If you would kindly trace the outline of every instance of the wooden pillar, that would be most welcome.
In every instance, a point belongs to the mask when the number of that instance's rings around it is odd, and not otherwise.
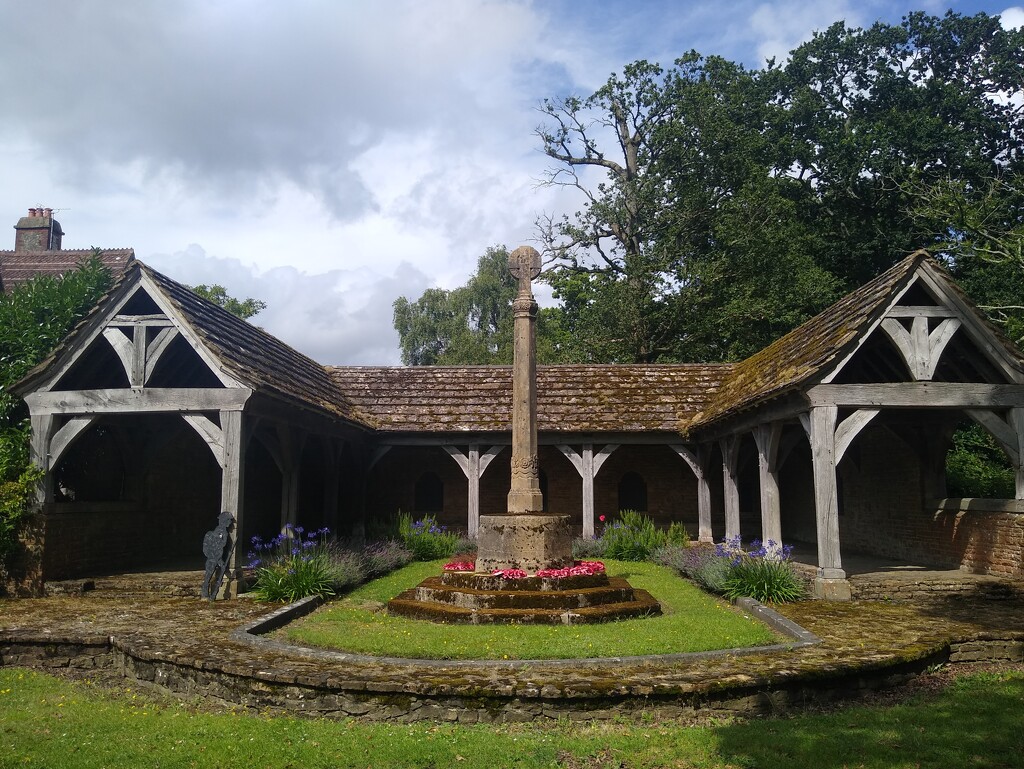
[[[818,568],[814,591],[818,597],[836,600],[850,600],[850,588],[841,565],[838,512],[838,491],[836,471],[836,428],[838,409],[835,405],[812,407],[806,425],[811,447],[814,483],[818,558]]]
[[[41,506],[53,501],[54,486],[50,456],[50,444],[54,430],[55,418],[52,413],[33,414],[31,420],[30,461],[45,473],[43,480],[37,492],[37,503]]]
[[[305,436],[304,432],[297,434],[288,426],[279,424],[276,429],[277,445],[272,449],[268,444],[268,450],[277,465],[282,477],[281,504],[281,515],[280,519],[281,531],[284,532],[297,524],[299,487],[301,476],[301,457]]]
[[[760,503],[762,538],[764,547],[771,551],[781,550],[782,544],[780,494],[778,480],[778,466],[777,461],[782,430],[782,424],[777,422],[767,425],[760,425],[753,430],[758,452]]]
[[[696,477],[697,483],[698,517],[698,542],[713,543],[711,517],[711,490],[707,475],[709,458],[711,453],[709,447],[703,446],[692,449],[682,445],[675,445],[671,447],[683,458]]]
[[[723,460],[723,482],[725,517],[725,539],[732,539],[740,536],[740,506],[738,480],[738,462],[740,443],[739,436],[733,436],[719,441]]]
[[[481,455],[479,444],[473,444],[468,447],[468,454],[463,454],[457,447],[446,445],[443,448],[459,465],[467,479],[467,532],[469,537],[474,539],[478,536],[480,511],[479,494],[480,479],[494,457],[500,453],[504,447],[499,445],[493,446]]]
[[[246,549],[243,539],[243,499],[246,444],[246,435],[243,423],[243,412],[239,410],[220,411],[220,425],[222,436],[222,451],[221,464],[222,470],[221,511],[231,513],[235,519],[234,536],[234,545],[229,562],[224,588],[225,593],[233,597],[237,594],[241,563]]]
[[[618,448],[620,444],[606,444],[596,455],[593,450],[593,444],[583,444],[581,453],[577,453],[573,448],[567,445],[558,445],[559,449],[570,461],[582,478],[582,533],[584,538],[594,538],[596,533],[595,524],[594,480],[601,467],[610,455]]]
[[[326,436],[323,440],[324,444],[324,487],[323,491],[324,519],[324,524],[333,534],[337,534],[339,497],[338,489],[340,478],[339,462],[342,451],[342,445],[334,438]]]
[[[1024,499],[1024,408],[1020,407],[1010,409],[1008,417],[1008,421],[1010,425],[1016,433],[1017,443],[1017,448],[1015,468],[1015,495],[1016,499],[1020,500]]]

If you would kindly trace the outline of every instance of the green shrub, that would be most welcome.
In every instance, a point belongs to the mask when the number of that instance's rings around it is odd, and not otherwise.
[[[690,567],[689,576],[708,591],[720,594],[724,593],[733,567],[732,559],[718,555],[712,551]]]
[[[458,534],[448,531],[447,527],[438,525],[435,517],[429,515],[413,522],[412,515],[401,513],[398,522],[399,536],[403,543],[413,554],[413,558],[418,561],[427,561],[451,557],[456,552],[463,540]]]
[[[14,549],[18,533],[22,523],[31,512],[35,503],[37,489],[44,475],[42,470],[33,465],[26,465],[15,479],[7,481],[0,479],[0,563]]]
[[[249,567],[255,571],[255,582],[252,592],[258,600],[292,602],[311,595],[328,596],[336,595],[345,582],[352,579],[351,564],[336,568],[326,537],[327,529],[310,532],[303,538],[304,529],[287,524],[286,531],[266,543],[258,537],[252,539],[254,551],[250,553]],[[364,580],[360,577],[349,584],[354,585]]]
[[[635,511],[625,510],[620,513],[620,519],[607,527],[602,535],[605,550],[604,554],[607,558],[630,561],[639,561],[648,560],[655,551],[666,542],[666,534],[657,529],[650,518]]]
[[[804,585],[794,571],[791,562],[763,557],[754,557],[744,556],[736,565],[730,565],[721,591],[725,597],[734,600],[740,597],[749,597],[764,603],[784,603],[801,599],[804,594]]]
[[[683,524],[676,522],[672,522],[669,527],[666,533],[666,545],[670,545],[685,548],[689,546],[691,541],[689,533]]]
[[[975,423],[960,429],[954,434],[952,446],[946,460],[947,493],[951,497],[976,497],[1002,499],[1012,499],[1015,495],[1015,481],[1014,472],[1006,456],[988,433]]]
[[[572,555],[575,560],[593,560],[605,557],[605,543],[603,539],[599,537],[576,537],[572,544]]]

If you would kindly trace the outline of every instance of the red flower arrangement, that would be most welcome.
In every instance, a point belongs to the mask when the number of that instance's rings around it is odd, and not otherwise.
[[[492,576],[498,576],[504,579],[519,579],[526,578],[528,575],[524,570],[515,568],[510,568],[508,569],[500,569],[492,571]]]
[[[578,576],[592,576],[596,574],[604,573],[606,569],[602,562],[594,561],[580,561],[572,566],[555,569],[543,569],[538,571],[536,576],[544,578],[550,578],[557,579]]]
[[[569,567],[554,569],[543,569],[536,572],[537,577],[552,579],[558,579],[576,576],[591,576],[597,574],[604,573],[606,569],[604,563],[597,561],[580,561]],[[475,572],[475,563],[467,561],[454,561],[444,565],[444,571]],[[497,576],[507,579],[521,579],[529,576],[523,569],[500,569],[492,572],[492,576]]]

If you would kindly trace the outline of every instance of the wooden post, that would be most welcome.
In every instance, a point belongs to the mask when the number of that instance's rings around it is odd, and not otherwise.
[[[851,596],[846,574],[841,565],[838,512],[838,492],[836,472],[835,445],[838,410],[837,406],[819,406],[811,409],[807,425],[811,447],[814,482],[818,557],[818,570],[815,582],[815,592],[818,597],[836,600],[849,600]]]
[[[582,481],[582,533],[584,538],[592,538],[596,536],[595,519],[594,488],[595,477],[606,460],[619,446],[619,444],[607,444],[595,455],[592,444],[587,443],[582,445],[582,453],[578,453],[568,445],[558,445],[559,449],[570,461],[580,474]]]
[[[683,458],[696,477],[697,483],[698,513],[698,542],[713,543],[711,517],[711,488],[707,477],[708,463],[710,452],[708,446],[700,446],[694,450],[682,445],[674,445],[673,449]]]
[[[329,437],[324,437],[324,487],[323,491],[324,507],[324,524],[333,534],[337,534],[338,522],[338,513],[339,499],[338,488],[340,477],[339,461],[343,448],[335,438]]]
[[[54,484],[50,459],[50,442],[54,431],[55,418],[52,413],[33,414],[31,416],[31,429],[30,458],[32,463],[44,471],[45,475],[37,493],[37,504],[42,506],[53,501]]]
[[[758,452],[761,525],[762,531],[761,535],[764,547],[770,550],[781,550],[782,544],[780,492],[779,491],[777,458],[782,429],[781,423],[776,422],[768,425],[760,425],[753,430]]]
[[[1011,427],[1015,430],[1017,439],[1017,455],[1015,479],[1015,495],[1016,499],[1020,500],[1024,499],[1024,407],[1010,408],[1008,421]]]
[[[235,518],[234,545],[229,561],[228,569],[223,589],[226,595],[233,597],[237,595],[241,571],[241,563],[245,550],[243,539],[243,500],[246,441],[243,419],[243,412],[239,410],[220,411],[220,422],[223,443],[222,468],[221,512],[230,512]]]
[[[725,519],[725,533],[726,539],[732,539],[741,535],[740,528],[740,506],[738,482],[738,460],[740,444],[739,436],[731,436],[719,442],[723,459],[723,480]]]
[[[473,444],[468,447],[468,454],[463,454],[457,447],[446,445],[443,448],[459,465],[467,479],[468,491],[467,498],[467,535],[474,540],[478,535],[479,531],[480,504],[479,495],[480,479],[490,463],[505,447],[499,445],[493,446],[481,455],[479,444]]]

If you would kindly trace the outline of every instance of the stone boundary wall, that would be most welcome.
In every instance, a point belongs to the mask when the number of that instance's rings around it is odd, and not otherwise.
[[[287,714],[402,722],[426,720],[464,723],[551,720],[608,720],[622,717],[682,720],[710,716],[735,715],[749,716],[770,715],[809,705],[857,698],[871,691],[900,684],[934,664],[988,661],[1024,662],[1024,633],[984,634],[922,650],[916,660],[838,670],[812,669],[781,679],[738,677],[706,685],[680,684],[671,688],[598,686],[581,684],[579,661],[571,661],[563,677],[554,670],[546,685],[524,686],[507,672],[508,664],[494,663],[487,685],[463,685],[442,679],[418,662],[405,659],[386,683],[371,683],[346,674],[301,673],[284,667],[263,670],[250,664],[214,664],[104,636],[56,637],[21,630],[0,634],[0,666],[21,666],[45,669],[111,670],[134,682],[168,693],[256,711],[272,710]],[[265,619],[271,624],[286,622],[290,615],[283,611]]]
[[[933,578],[907,579],[887,579],[883,577],[855,577],[849,580],[853,599],[865,601],[924,602],[949,599],[964,601],[973,600],[1007,600],[1024,596],[1024,581],[1016,582],[997,577],[980,576],[975,580]]]

